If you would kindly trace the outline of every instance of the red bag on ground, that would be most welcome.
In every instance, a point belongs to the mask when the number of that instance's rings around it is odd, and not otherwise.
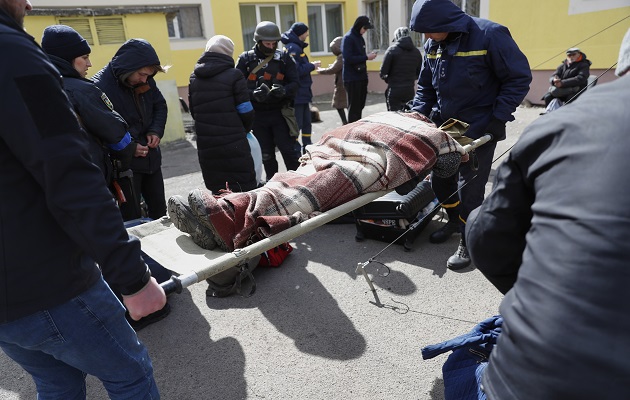
[[[265,267],[279,267],[283,262],[288,255],[288,254],[292,252],[293,248],[288,242],[286,242],[263,253],[262,254],[258,266]]]

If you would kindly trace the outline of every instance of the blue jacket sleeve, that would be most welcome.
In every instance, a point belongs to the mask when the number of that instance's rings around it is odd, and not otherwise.
[[[527,58],[521,51],[511,36],[507,28],[503,26],[497,25],[489,30],[490,35],[488,52],[490,63],[495,74],[501,83],[500,90],[495,102],[494,108],[493,117],[502,121],[510,121],[514,120],[513,113],[527,95],[532,78],[531,72]]]

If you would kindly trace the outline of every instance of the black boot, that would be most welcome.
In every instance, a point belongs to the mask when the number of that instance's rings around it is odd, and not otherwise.
[[[471,259],[468,252],[463,239],[461,239],[457,250],[447,261],[447,268],[454,270],[459,270],[468,267],[471,263]]]
[[[444,226],[430,235],[429,240],[432,243],[442,243],[449,239],[453,234],[460,232],[460,223],[456,220],[449,220]]]

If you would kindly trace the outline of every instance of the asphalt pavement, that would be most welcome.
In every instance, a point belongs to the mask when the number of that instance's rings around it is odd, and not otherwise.
[[[205,293],[206,282],[195,284],[168,299],[173,309],[167,318],[140,331],[138,335],[148,348],[153,361],[156,379],[163,399],[325,399],[444,400],[441,368],[447,354],[425,361],[421,357],[421,348],[466,333],[478,322],[497,313],[502,296],[473,266],[455,272],[446,269],[446,259],[456,250],[459,238],[455,236],[443,244],[429,244],[428,234],[443,224],[441,211],[416,240],[412,251],[406,252],[400,245],[371,240],[356,242],[354,224],[327,224],[290,242],[295,248],[280,268],[254,270],[258,290],[250,297],[208,298]],[[163,145],[163,168],[167,197],[176,194],[186,195],[194,187],[203,186],[193,138],[191,134],[188,140]],[[0,352],[0,399],[34,399],[37,395],[31,377]],[[508,123],[508,138],[497,146],[496,155],[499,160],[515,142],[525,126],[538,117],[541,108],[519,107],[515,113],[516,121]],[[313,124],[313,142],[325,132],[342,124],[337,112],[329,107],[329,95],[315,98],[323,122]],[[383,306],[377,306],[364,278],[355,272],[357,265],[373,257],[377,262],[367,267]],[[386,110],[383,94],[370,94],[363,116]],[[88,376],[88,399],[106,399],[107,395],[98,380]],[[498,160],[494,165],[487,191],[491,187]]]

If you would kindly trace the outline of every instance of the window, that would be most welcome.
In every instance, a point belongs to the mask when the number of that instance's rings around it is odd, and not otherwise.
[[[289,29],[295,21],[296,23],[294,5],[240,5],[241,26],[243,31],[243,41],[245,50],[250,49],[253,45],[254,32],[257,24],[263,21],[271,21],[278,25],[281,33]]]
[[[312,53],[321,52],[329,52],[329,44],[335,37],[343,35],[343,25],[342,4],[325,4],[320,5],[308,5],[308,16],[309,36],[308,40],[310,47]]]
[[[112,17],[100,18],[96,17],[94,21],[98,39],[101,45],[123,43],[126,41],[122,17]]]
[[[120,44],[126,42],[126,36],[123,21],[123,17],[111,16],[106,17],[82,18],[59,18],[58,23],[69,26],[76,30],[90,45]]]
[[[375,29],[369,29],[366,35],[368,40],[366,41],[367,51],[370,51],[374,49],[386,50],[389,46],[389,31],[388,8],[388,0],[379,0],[367,3],[367,13]]]
[[[480,9],[480,0],[452,0],[454,4],[455,4],[465,12],[470,15],[475,17],[479,17]]]
[[[478,17],[480,10],[480,0],[451,0],[454,4],[461,8],[469,15]],[[411,31],[411,36],[413,41],[417,47],[422,47],[424,44],[424,39],[420,33],[415,32]],[[407,17],[407,21],[410,21],[411,17],[412,9],[415,0],[406,0]]]
[[[166,18],[167,20],[167,26],[169,38],[173,39],[196,38],[203,38],[203,31],[201,21],[201,15],[199,7],[182,7],[176,12],[167,14]]]

